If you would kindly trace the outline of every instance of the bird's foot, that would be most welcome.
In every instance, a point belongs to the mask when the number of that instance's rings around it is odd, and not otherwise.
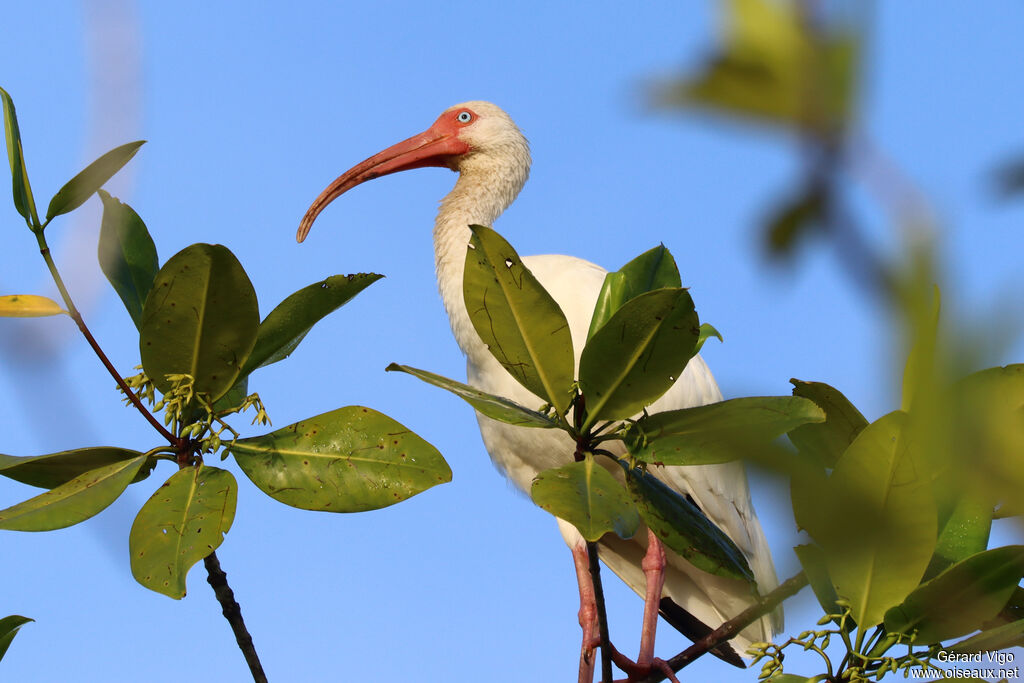
[[[627,674],[627,678],[616,681],[614,683],[633,683],[648,678],[653,671],[658,670],[672,683],[679,683],[678,679],[666,661],[656,657],[652,657],[649,663],[639,663],[631,660],[616,649],[610,642],[609,649],[613,663],[621,670]]]

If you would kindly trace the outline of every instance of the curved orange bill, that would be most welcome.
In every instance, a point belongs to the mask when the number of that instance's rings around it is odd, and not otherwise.
[[[329,203],[357,185],[381,176],[410,169],[433,166],[452,167],[453,158],[466,153],[469,149],[468,145],[458,138],[456,129],[440,119],[427,130],[394,145],[363,161],[344,173],[331,183],[316,199],[308,209],[299,226],[296,237],[298,242],[302,242],[308,234],[316,218]]]

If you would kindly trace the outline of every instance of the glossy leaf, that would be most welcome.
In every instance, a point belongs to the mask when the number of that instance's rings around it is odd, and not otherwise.
[[[640,519],[637,509],[624,488],[613,475],[596,463],[593,456],[588,455],[584,460],[541,472],[534,478],[531,488],[531,497],[538,506],[556,516],[574,525],[583,537],[589,541],[596,541],[606,534],[612,532],[623,538],[629,539],[636,533]]]
[[[160,270],[145,303],[140,334],[140,348],[142,363],[146,373],[161,392],[166,392],[171,386],[165,375],[179,373],[193,375],[195,392],[207,393],[214,402],[234,385],[255,342],[259,320],[256,294],[246,273],[234,255],[223,245],[193,244],[172,257]]]
[[[398,371],[407,373],[430,384],[449,391],[463,399],[483,415],[501,422],[523,427],[555,428],[558,423],[542,413],[524,407],[508,399],[483,392],[470,386],[430,372],[393,363],[386,367],[386,371]]]
[[[897,411],[883,417],[864,428],[839,460],[828,483],[818,540],[828,556],[828,568],[838,594],[849,601],[852,615],[862,629],[881,623],[886,610],[900,603],[918,585],[932,555],[937,535],[937,514],[927,470],[922,467],[921,459],[905,438],[906,414]]]
[[[84,473],[59,486],[4,510],[0,510],[0,529],[23,531],[46,531],[68,527],[83,521],[97,514],[117,499],[134,478],[146,460],[143,455],[133,459],[116,462]]]
[[[2,660],[15,636],[16,636],[21,626],[35,620],[18,615],[12,615],[0,619],[0,660]]]
[[[574,358],[571,334],[564,314],[555,301],[523,264],[517,253],[499,234],[485,226],[470,226],[473,232],[466,258],[463,286],[466,307],[474,327],[493,356],[522,385],[563,412],[567,409],[570,401],[569,389],[574,379]]]
[[[627,475],[627,488],[644,521],[666,546],[700,569],[716,575],[746,581],[753,585],[755,580],[744,555],[730,538],[723,532],[688,498],[672,489],[651,473],[632,470]]]
[[[269,313],[259,326],[256,343],[244,366],[243,375],[256,369],[282,360],[292,353],[305,336],[317,322],[346,303],[367,287],[384,276],[370,272],[351,275],[333,275],[322,281],[310,285],[291,294]]]
[[[131,528],[129,542],[132,573],[136,580],[145,587],[176,599],[184,597],[186,590],[186,577],[191,567],[219,547],[233,522],[237,498],[237,484],[231,472],[210,466],[201,465],[182,469],[170,477],[149,499],[140,510]]]
[[[113,447],[93,447],[60,452],[46,455],[21,457],[0,454],[0,475],[36,487],[52,489],[68,482],[92,470],[113,464],[135,459],[142,454],[137,451]],[[155,459],[150,458],[148,463],[140,468],[133,483],[147,477],[155,465]]]
[[[630,430],[627,445],[632,456],[644,462],[668,465],[699,465],[725,462],[750,455],[755,449],[762,448],[781,435],[801,424],[824,421],[825,415],[812,401],[797,397],[746,397],[690,408],[651,414],[640,418]]]
[[[901,604],[888,610],[884,616],[887,631],[908,634],[917,631],[913,641],[920,644],[935,643],[970,633],[980,628],[999,613],[1024,575],[1024,546],[1006,546],[978,553],[957,563],[911,592]]]
[[[3,109],[5,128],[6,146],[12,178],[13,198],[16,210],[24,217],[27,222],[33,223],[37,222],[36,210],[25,164],[19,128],[14,103],[10,96],[4,89],[0,87],[0,103]]]
[[[827,384],[819,382],[807,382],[791,379],[793,386],[793,395],[811,400],[824,411],[825,418],[824,422],[818,421],[799,426],[788,432],[788,437],[802,454],[811,458],[824,467],[832,468],[838,459],[845,451],[868,422],[859,411],[841,392]]]
[[[158,254],[154,243],[143,221],[134,210],[103,190],[99,190],[103,211],[98,248],[98,258],[101,269],[117,293],[137,328],[141,328],[143,307],[159,270]]]
[[[35,295],[6,295],[0,297],[0,317],[44,317],[56,315],[66,312],[58,303],[47,297]]]
[[[685,289],[667,288],[644,293],[624,303],[587,343],[581,355],[579,379],[581,389],[586,397],[587,418],[586,427],[598,420],[628,418],[652,403],[669,389],[682,372],[693,353],[699,334],[699,324],[692,300]]]
[[[1024,618],[1001,626],[983,631],[952,646],[948,650],[960,653],[992,652],[1013,647],[1019,647],[1024,646]]]
[[[137,141],[114,148],[97,159],[64,185],[51,200],[46,215],[47,221],[58,215],[67,213],[77,208],[96,192],[132,158],[145,141]]]
[[[694,355],[699,353],[707,339],[713,336],[719,339],[719,341],[724,343],[724,339],[720,332],[715,327],[708,323],[703,323],[700,325],[698,338],[694,350]]]
[[[606,275],[602,288],[599,294],[587,336],[588,340],[600,329],[625,302],[647,292],[663,288],[678,288],[682,286],[676,263],[668,249],[662,244],[636,257],[617,271]]]
[[[279,501],[298,508],[334,512],[355,512],[381,508],[397,503],[434,486],[451,480],[451,470],[438,451],[424,440],[388,416],[362,406],[349,406],[307,419],[263,436],[237,440],[229,448],[245,474],[264,492]]]

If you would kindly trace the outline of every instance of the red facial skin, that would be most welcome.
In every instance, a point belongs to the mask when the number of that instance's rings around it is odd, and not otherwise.
[[[308,234],[316,218],[330,202],[359,184],[381,176],[411,169],[434,166],[454,169],[456,158],[468,152],[471,147],[459,137],[461,130],[475,121],[477,117],[475,112],[464,107],[443,113],[427,130],[396,144],[361,162],[344,173],[335,180],[317,197],[304,216],[297,231],[297,241],[302,242]]]

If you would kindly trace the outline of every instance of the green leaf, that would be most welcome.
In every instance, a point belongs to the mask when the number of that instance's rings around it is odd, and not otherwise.
[[[0,475],[36,487],[53,489],[93,470],[113,464],[135,459],[142,454],[133,450],[111,447],[91,447],[37,456],[20,457],[0,454]],[[139,470],[138,475],[132,483],[147,477],[155,465],[155,459],[149,458],[150,462]]]
[[[381,508],[397,503],[434,486],[451,480],[451,470],[438,451],[424,440],[388,416],[362,406],[349,406],[307,419],[263,436],[237,440],[228,448],[244,472],[262,491],[279,501],[298,508],[334,512],[356,512]]]
[[[682,372],[693,353],[699,334],[699,324],[692,300],[685,289],[667,288],[644,293],[624,303],[587,343],[581,354],[579,384],[586,398],[587,418],[584,428],[599,420],[628,418],[652,403],[669,389]]]
[[[885,626],[888,631],[909,634],[917,630],[912,641],[920,644],[936,643],[973,632],[999,613],[1024,575],[1024,546],[1007,546],[981,552],[960,561],[911,592],[901,604],[885,612]]]
[[[171,385],[165,376],[169,374],[188,374],[194,376],[194,391],[208,394],[214,402],[234,385],[255,343],[259,319],[256,294],[246,273],[234,255],[223,245],[193,244],[172,257],[160,270],[145,303],[140,331],[140,352],[144,370],[159,390],[165,393]]]
[[[587,337],[588,341],[612,316],[625,302],[642,294],[656,289],[681,287],[681,281],[675,261],[668,249],[662,244],[636,257],[617,271],[607,274],[596,303]]]
[[[858,435],[868,422],[852,403],[839,391],[827,384],[819,382],[806,382],[791,378],[793,386],[793,395],[811,400],[825,412],[825,422],[818,421],[800,426],[788,432],[788,438],[801,453],[828,468],[834,467],[836,462]]]
[[[29,224],[38,224],[38,219],[24,159],[21,138],[14,103],[10,96],[4,89],[0,87],[0,102],[3,108],[5,127],[6,144],[12,177],[13,199],[16,208]]]
[[[713,336],[718,338],[720,342],[724,343],[724,339],[720,332],[715,327],[708,323],[702,323],[700,326],[698,339],[695,346],[694,355],[696,355],[702,348],[707,339]]]
[[[247,374],[258,368],[280,361],[290,355],[314,325],[320,320],[350,300],[367,287],[384,276],[370,272],[350,275],[334,275],[297,291],[286,298],[268,314],[259,326],[256,343],[244,366],[243,374]]]
[[[768,679],[767,683],[804,683],[812,679],[797,675],[783,673],[775,675]]]
[[[140,456],[133,459],[116,462],[84,473],[59,486],[4,510],[0,510],[0,529],[23,531],[46,531],[68,527],[83,521],[97,514],[111,504],[133,480],[147,458]]]
[[[10,645],[22,625],[35,620],[29,618],[17,615],[12,615],[0,619],[0,661],[3,658]]]
[[[483,415],[498,421],[523,427],[558,428],[558,423],[545,415],[520,405],[508,399],[483,392],[470,386],[430,372],[391,362],[385,371],[398,371],[410,374],[430,384],[449,391],[463,399]]]
[[[765,245],[769,256],[782,257],[791,255],[801,240],[809,235],[827,220],[830,200],[827,188],[819,183],[803,188],[796,197],[786,199],[783,204],[774,209],[767,219],[764,233]]]
[[[983,631],[952,646],[949,650],[960,653],[992,652],[1012,647],[1019,647],[1024,645],[1024,618],[995,628]]]
[[[589,453],[584,460],[541,472],[533,480],[530,494],[537,506],[574,525],[587,541],[597,541],[606,533],[613,532],[626,540],[636,533],[640,519],[637,509],[623,487],[612,474],[596,463]]]
[[[730,115],[748,117],[784,126],[833,133],[847,121],[853,106],[860,38],[858,29],[852,25],[832,27],[825,31],[804,19],[798,4],[775,2],[771,0],[732,0],[726,3],[728,18],[722,46],[696,77],[663,86],[655,95],[656,103],[665,106],[707,108]]]
[[[992,508],[989,503],[967,492],[963,492],[940,532],[933,556],[924,577],[929,579],[955,563],[987,548],[992,522]]]
[[[117,147],[101,156],[64,185],[51,200],[46,215],[47,221],[58,215],[67,213],[77,208],[96,192],[133,157],[145,141],[137,141]]]
[[[671,465],[696,465],[720,463],[747,456],[798,425],[824,421],[825,415],[812,401],[798,397],[744,397],[696,407],[652,414],[640,418],[630,430],[627,445],[632,456],[644,462]]]
[[[133,209],[100,189],[99,194],[104,208],[98,247],[98,258],[101,269],[119,296],[137,328],[141,328],[143,307],[159,270],[158,254],[154,243],[143,221]]]
[[[627,474],[627,488],[644,521],[665,545],[698,568],[715,575],[743,580],[754,586],[755,580],[744,555],[730,538],[705,516],[698,506],[650,473],[634,469]]]
[[[842,610],[837,602],[838,598],[828,573],[826,557],[820,546],[813,544],[795,545],[794,550],[816,597],[825,614],[839,614]]]
[[[65,312],[58,303],[44,296],[32,295],[6,295],[0,297],[0,317],[46,317],[60,314]]]
[[[149,499],[140,510],[131,528],[129,540],[132,573],[136,580],[146,588],[176,599],[184,597],[186,590],[186,576],[191,567],[219,547],[233,522],[237,498],[237,484],[233,475],[225,470],[201,464],[180,470],[170,477]]]
[[[881,622],[886,610],[902,601],[919,583],[932,555],[937,538],[937,514],[928,471],[923,466],[922,457],[905,438],[907,415],[896,410],[865,427],[839,460],[823,494],[822,520],[816,525],[817,539],[828,557],[828,570],[838,594],[849,601],[852,616],[863,630]]]
[[[463,285],[466,308],[475,329],[493,356],[520,384],[564,413],[570,402],[570,388],[574,379],[574,359],[571,335],[565,316],[555,301],[523,264],[517,253],[498,233],[484,226],[472,225],[473,235],[467,252]]]

